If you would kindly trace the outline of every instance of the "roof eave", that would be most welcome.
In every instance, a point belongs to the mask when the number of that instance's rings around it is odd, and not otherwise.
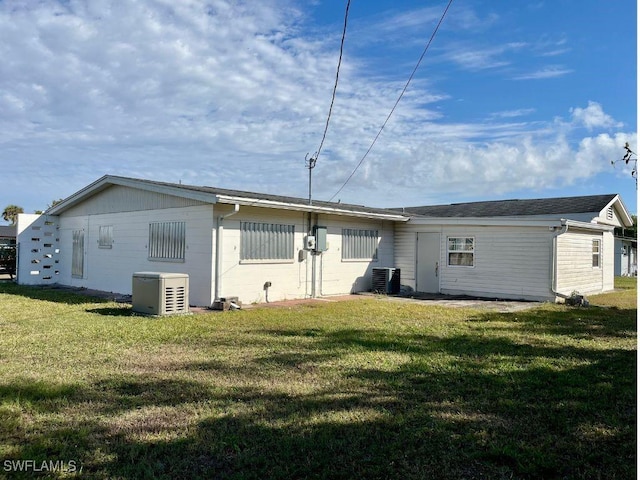
[[[84,200],[112,186],[116,185],[140,189],[152,192],[177,196],[207,203],[213,204],[217,202],[217,196],[211,193],[194,191],[168,185],[160,185],[136,179],[124,177],[106,175],[63,200],[43,213],[50,215],[58,215],[78,204]]]
[[[408,216],[389,213],[382,213],[358,211],[345,208],[330,207],[324,206],[283,202],[247,197],[242,197],[223,195],[217,195],[217,202],[225,204],[237,204],[247,206],[308,212],[347,216],[383,220],[405,222],[409,220]]]

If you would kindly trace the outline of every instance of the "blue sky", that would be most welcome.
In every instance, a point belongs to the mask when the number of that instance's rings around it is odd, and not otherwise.
[[[110,174],[306,197],[308,187],[304,156],[317,150],[324,128],[334,81],[346,2],[312,0],[212,1],[134,0],[1,1],[0,13],[0,163],[4,168],[0,206],[19,204],[28,212],[45,208],[54,199],[68,196],[105,174]],[[636,188],[628,167],[609,163],[623,157],[625,141],[637,151],[637,84],[636,1],[554,0],[525,2],[456,0],[401,102],[363,165],[336,198],[348,203],[394,207],[483,200],[619,193],[632,214],[637,212]],[[352,0],[340,79],[328,135],[313,175],[314,199],[333,197],[365,153],[406,82],[445,7],[446,2]]]

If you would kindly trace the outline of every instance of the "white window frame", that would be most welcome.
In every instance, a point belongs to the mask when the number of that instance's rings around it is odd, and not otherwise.
[[[378,250],[380,239],[378,229],[356,228],[343,228],[341,232],[342,240],[342,244],[341,257],[342,261],[351,262],[365,261],[370,262],[374,262],[378,260]]]
[[[592,262],[592,268],[597,269],[602,268],[602,244],[601,239],[592,239],[592,250],[591,254]]]
[[[295,225],[248,221],[240,221],[240,263],[293,263],[295,259]]]
[[[111,249],[113,244],[113,225],[100,225],[98,231],[98,247],[102,249]]]
[[[454,268],[475,268],[475,236],[452,236],[447,238],[447,266]],[[467,265],[458,263],[451,263],[452,255],[471,255],[471,265]],[[457,242],[456,240],[462,240],[461,242]],[[454,244],[452,249],[452,240]]]
[[[183,221],[166,221],[162,222],[153,222],[149,223],[148,261],[173,262],[180,263],[185,261],[186,253],[186,223]]]

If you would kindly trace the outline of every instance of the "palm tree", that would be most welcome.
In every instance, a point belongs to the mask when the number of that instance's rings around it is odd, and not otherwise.
[[[9,221],[12,225],[16,225],[18,214],[24,213],[24,208],[14,205],[7,205],[2,213],[2,217],[5,221]]]

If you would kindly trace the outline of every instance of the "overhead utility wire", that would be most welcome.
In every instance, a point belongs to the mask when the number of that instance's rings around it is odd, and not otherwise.
[[[349,10],[350,6],[350,0],[348,0],[346,6],[343,29],[338,62],[335,81],[333,89],[332,97],[324,131],[320,145],[314,157],[316,161],[319,156],[326,138],[333,107],[336,95],[343,52],[344,45],[346,34]]]
[[[315,168],[317,160],[320,154],[325,141],[332,113],[333,106],[335,101],[336,94],[339,78],[340,69],[342,60],[344,45],[346,34],[349,10],[350,6],[350,0],[347,0],[345,15],[338,62],[330,106],[322,138],[318,149],[309,159],[309,153],[305,158],[305,165],[309,171],[308,190],[309,188],[308,197],[309,205],[312,205],[312,170]]]
[[[404,87],[399,96],[371,144],[355,168],[340,188],[328,201],[332,201],[344,188],[351,179],[362,164],[372,149],[381,134],[407,89],[435,37],[453,1],[454,0],[449,0],[449,1],[419,59]]]

